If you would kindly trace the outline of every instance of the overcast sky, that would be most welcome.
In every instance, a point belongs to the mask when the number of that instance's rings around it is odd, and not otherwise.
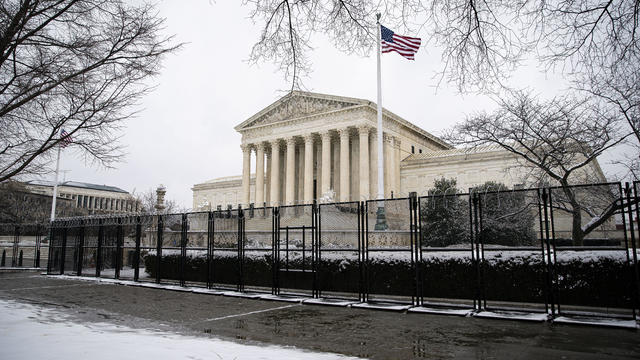
[[[290,85],[272,64],[266,63],[259,66],[250,66],[247,61],[251,48],[260,34],[260,28],[248,18],[249,8],[241,6],[239,1],[164,1],[157,4],[160,15],[166,19],[166,33],[176,34],[176,41],[186,43],[183,50],[166,58],[161,75],[154,80],[158,88],[142,100],[143,109],[136,118],[127,121],[121,141],[126,146],[127,158],[114,169],[106,169],[84,162],[72,149],[64,150],[61,165],[65,179],[116,186],[129,191],[142,192],[163,183],[167,188],[167,198],[177,200],[180,205],[189,208],[192,204],[192,186],[210,179],[241,174],[242,154],[239,145],[242,137],[232,128],[284,95]],[[383,106],[436,136],[471,112],[494,109],[494,103],[484,96],[461,95],[443,83],[436,94],[434,72],[441,68],[439,49],[422,47],[416,56],[416,61],[409,61],[392,52],[382,56]],[[309,91],[376,101],[376,69],[375,52],[368,58],[346,55],[334,49],[325,37],[320,35],[313,39],[315,47],[311,57],[314,71],[304,82]],[[559,75],[545,75],[532,66],[519,72],[512,81],[512,85],[527,86],[542,94],[551,95],[566,86]],[[424,38],[427,34],[404,34]],[[613,171],[603,163],[604,172]]]

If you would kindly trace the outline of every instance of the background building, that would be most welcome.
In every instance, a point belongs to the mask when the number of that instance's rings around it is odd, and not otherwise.
[[[357,201],[377,198],[377,104],[367,100],[305,92],[293,91],[235,127],[242,136],[243,172],[241,176],[217,178],[193,186],[193,209],[200,209],[253,204],[257,206],[308,203],[329,193],[335,193],[334,201]],[[527,175],[515,155],[498,147],[484,147],[472,150],[454,148],[442,140],[384,108],[383,112],[384,198],[407,196],[411,191],[424,195],[438,178],[456,179],[458,189],[466,189],[491,181],[502,183],[509,187],[528,186],[526,179]],[[601,182],[607,180],[595,161],[591,170]]]
[[[137,212],[138,204],[131,194],[117,187],[72,181],[66,181],[58,185],[58,197],[71,200],[72,206],[79,209],[86,209],[88,214],[108,214],[132,212]],[[49,181],[35,180],[24,182],[24,184],[27,190],[33,193],[52,196],[53,192],[53,182]]]

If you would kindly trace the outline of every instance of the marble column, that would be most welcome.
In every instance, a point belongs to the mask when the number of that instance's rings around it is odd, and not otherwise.
[[[402,159],[401,148],[401,141],[399,138],[395,138],[395,163],[394,172],[395,178],[394,182],[395,186],[394,195],[396,197],[401,197],[401,180],[400,167],[400,163]]]
[[[271,171],[270,190],[271,206],[278,206],[280,199],[280,144],[279,140],[275,140],[271,142]]]
[[[350,167],[349,156],[349,129],[347,128],[338,130],[340,138],[340,201],[350,201],[350,175],[349,171]]]
[[[272,166],[271,159],[272,159],[270,151],[265,151],[266,158],[266,162],[265,191],[265,200],[264,200],[267,204],[267,205],[271,203],[271,179],[272,169],[271,171]]]
[[[251,146],[248,144],[242,144],[241,148],[243,152],[243,162],[242,185],[242,206],[248,206],[250,202],[250,178],[251,156]]]
[[[395,143],[395,137],[391,136],[389,138],[389,150],[388,154],[389,158],[389,173],[390,193],[393,192],[393,197],[396,198],[398,197],[397,185],[396,180],[396,175],[395,173],[397,165],[397,157]]]
[[[383,165],[384,169],[384,194],[385,198],[390,198],[393,189],[392,182],[392,178],[395,178],[392,175],[392,161],[393,153],[392,140],[392,136],[387,134],[383,134],[383,141],[384,163]]]
[[[259,142],[256,146],[256,170],[255,193],[255,207],[263,207],[265,199],[264,198],[264,144]]]
[[[304,203],[308,204],[313,202],[313,179],[314,181],[313,172],[314,168],[313,163],[313,158],[314,138],[312,134],[308,134],[304,136],[305,147],[304,156]]]
[[[378,161],[379,161],[377,145],[377,130],[372,130],[369,143],[370,159],[370,199],[378,199]],[[383,194],[379,194],[383,196]]]
[[[286,139],[286,168],[285,191],[285,204],[295,204],[295,138],[291,137],[291,138]]]
[[[369,147],[369,135],[370,127],[362,125],[358,127],[359,141],[359,189],[360,195],[359,200],[363,201],[369,199],[370,194],[370,190]]]
[[[322,196],[331,189],[331,138],[329,130],[321,133],[322,160],[321,179],[322,182],[321,187],[321,192],[320,196]]]

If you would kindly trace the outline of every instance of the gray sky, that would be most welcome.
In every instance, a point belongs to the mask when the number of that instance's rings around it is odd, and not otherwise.
[[[161,75],[154,80],[158,87],[141,102],[143,109],[136,118],[128,120],[122,138],[127,154],[125,161],[117,165],[117,169],[106,169],[84,162],[71,148],[64,151],[60,169],[67,170],[65,179],[117,186],[129,191],[142,192],[161,183],[167,187],[167,198],[177,200],[180,205],[190,208],[192,203],[192,185],[214,178],[241,174],[242,160],[239,135],[232,128],[284,95],[290,85],[271,63],[251,66],[245,61],[261,30],[248,19],[249,8],[241,6],[239,1],[221,1],[215,2],[201,1],[164,1],[159,4],[160,15],[166,18],[166,33],[176,34],[176,41],[187,43],[183,50],[166,58]],[[483,96],[457,94],[455,89],[442,84],[436,94],[434,72],[440,69],[440,52],[436,49],[422,46],[413,63],[394,53],[384,54],[382,58],[383,106],[435,135],[476,111],[490,110],[495,106],[491,100]],[[320,35],[313,39],[315,47],[311,57],[314,71],[305,82],[307,89],[314,92],[376,100],[376,69],[375,52],[368,58],[346,55],[334,49],[325,37]],[[556,75],[545,75],[532,66],[523,69],[515,75],[511,85],[528,86],[541,94],[550,95],[567,85]],[[425,38],[427,34],[403,34]],[[605,172],[612,170],[602,163]]]

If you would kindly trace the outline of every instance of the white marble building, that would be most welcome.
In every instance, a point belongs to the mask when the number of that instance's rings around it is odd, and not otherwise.
[[[355,201],[377,198],[377,155],[376,104],[367,100],[296,91],[283,97],[234,128],[242,135],[243,174],[239,176],[217,178],[193,186],[193,210],[211,208],[255,204],[255,206],[309,203],[330,191],[335,192],[335,201]],[[511,154],[496,147],[486,147],[472,152],[454,148],[439,138],[385,109],[383,113],[384,197],[401,197],[413,192],[424,194],[438,178],[455,178],[461,190],[490,181],[501,182],[511,187],[523,183],[516,158]],[[597,172],[604,177],[596,162]]]

